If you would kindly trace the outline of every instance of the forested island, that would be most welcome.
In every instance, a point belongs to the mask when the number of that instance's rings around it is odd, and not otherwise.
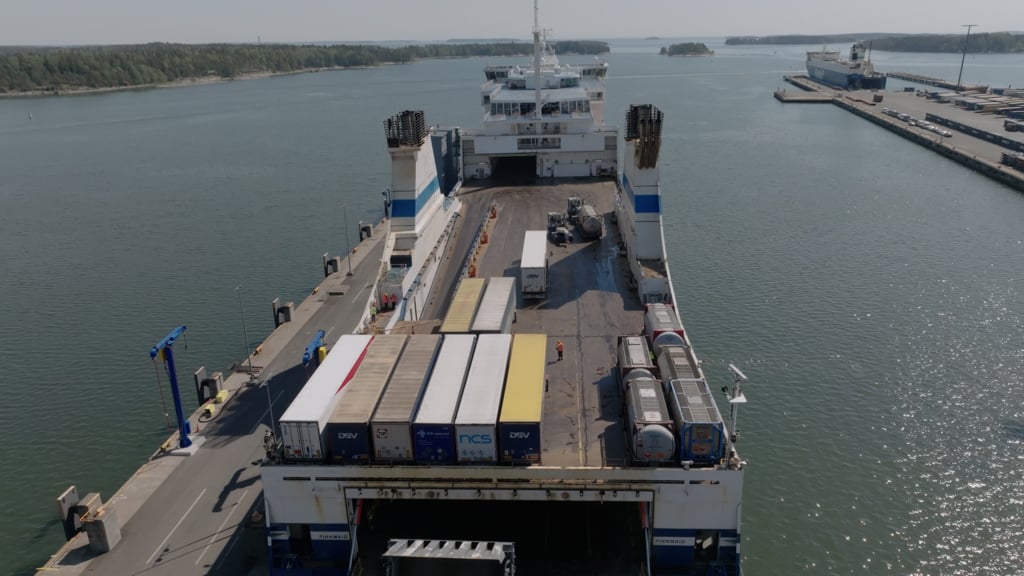
[[[873,33],[859,34],[819,35],[789,35],[757,37],[753,36],[727,38],[726,45],[771,45],[826,44],[861,41],[869,42],[873,50],[900,52],[956,53],[963,52],[966,35],[960,34],[949,34],[943,35],[931,34],[908,35]],[[1024,34],[1005,32],[971,34],[967,48],[967,53],[1024,53]]]
[[[421,59],[484,56],[502,57],[530,55],[533,49],[532,43],[503,42],[499,43],[459,43],[412,45],[400,47],[386,47],[378,45],[295,45],[211,44],[199,45],[158,43],[141,45],[63,48],[0,47],[0,94],[45,94],[143,87],[190,81],[204,81],[339,68],[360,67],[405,63]],[[611,50],[606,42],[590,41],[562,41],[549,43],[557,54],[602,54]]]
[[[681,43],[673,44],[667,47],[662,47],[660,51],[661,55],[675,56],[679,55],[686,56],[698,56],[713,55],[714,51],[710,50],[704,43],[692,42]]]
[[[777,45],[828,44],[842,42],[873,41],[877,39],[901,35],[897,34],[873,33],[860,33],[854,34],[812,35],[784,35],[762,36],[750,36],[728,37],[725,42],[728,45]]]

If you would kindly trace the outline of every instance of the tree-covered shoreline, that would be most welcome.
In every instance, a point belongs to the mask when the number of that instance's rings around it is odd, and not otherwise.
[[[212,79],[228,79],[258,75],[270,75],[338,68],[362,67],[406,63],[422,59],[484,56],[499,57],[524,56],[532,53],[533,45],[528,43],[502,42],[503,43],[431,44],[390,47],[375,45],[299,45],[209,44],[197,45],[159,43],[140,45],[58,48],[0,47],[0,94],[45,94],[134,88]],[[550,43],[556,53],[595,54],[608,53],[608,43],[592,41],[564,41]]]
[[[919,34],[915,35],[872,33],[862,34],[808,35],[751,36],[726,38],[726,45],[793,45],[812,44],[817,45],[861,41],[869,42],[873,50],[896,52],[940,53],[958,53],[963,51],[966,36],[962,34]],[[972,33],[967,48],[967,53],[1024,53],[1024,34],[1006,32],[984,33]]]

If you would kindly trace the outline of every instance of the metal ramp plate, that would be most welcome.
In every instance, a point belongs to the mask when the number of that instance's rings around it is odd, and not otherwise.
[[[389,547],[383,557],[388,558],[403,558],[465,560],[480,560],[501,563],[514,552],[514,544],[506,542],[494,542],[450,540],[394,539],[389,541]]]

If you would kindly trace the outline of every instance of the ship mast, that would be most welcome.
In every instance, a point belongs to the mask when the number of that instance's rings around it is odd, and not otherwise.
[[[538,0],[534,0],[534,25],[533,30],[534,52],[535,92],[535,129],[537,134],[541,134],[541,126],[540,124],[541,118],[542,94],[541,52],[542,47],[541,42],[541,35],[542,31],[539,24],[539,19]]]

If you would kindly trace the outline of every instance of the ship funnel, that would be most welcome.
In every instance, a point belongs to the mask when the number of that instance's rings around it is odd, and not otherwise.
[[[634,162],[637,168],[642,169],[656,168],[661,142],[661,133],[663,122],[663,114],[656,106],[649,105],[632,105],[626,113],[626,133],[624,138],[627,142],[634,141]]]
[[[622,185],[630,211],[630,222],[634,238],[635,257],[641,259],[662,259],[664,254],[661,224],[660,171],[657,165],[661,142],[661,132],[663,124],[663,114],[655,105],[631,105],[626,113],[624,138],[625,142],[622,178]]]
[[[403,146],[411,146],[418,147],[422,145],[427,135],[424,112],[406,110],[384,121],[388,148],[397,148]]]
[[[391,232],[411,231],[419,234],[442,202],[433,147],[429,138],[429,132],[423,111],[407,111],[398,113],[384,121],[385,133],[389,153],[392,159],[391,194]]]

